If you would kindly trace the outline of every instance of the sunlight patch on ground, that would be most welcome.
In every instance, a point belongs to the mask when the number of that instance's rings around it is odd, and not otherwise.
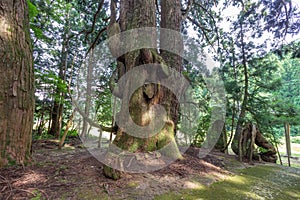
[[[46,181],[46,177],[45,179],[44,175],[40,174],[36,172],[32,171],[31,173],[28,173],[22,176],[20,179],[13,183],[13,186],[17,187],[29,184],[35,184],[39,182],[43,182]]]
[[[285,191],[284,193],[288,195],[289,196],[296,198],[294,199],[299,199],[300,198],[299,195],[292,191]]]
[[[248,182],[246,178],[239,176],[235,176],[237,177],[234,177],[230,179],[228,179],[228,182],[236,184],[246,184]]]
[[[230,199],[228,200],[234,199],[241,200],[248,199],[261,200],[268,199],[273,200],[271,199],[285,200],[300,199],[299,184],[299,176],[290,176],[294,172],[297,174],[296,168],[280,167],[282,166],[260,165],[262,166],[257,166],[243,169],[239,172],[242,174],[231,177],[220,182],[216,182],[209,186],[198,189],[187,189],[183,190],[179,193],[170,192],[156,197],[154,198],[158,200],[181,199],[189,200],[200,199],[213,199]]]
[[[197,182],[193,181],[185,181],[184,184],[184,188],[187,189],[204,189],[205,187],[201,184]]]

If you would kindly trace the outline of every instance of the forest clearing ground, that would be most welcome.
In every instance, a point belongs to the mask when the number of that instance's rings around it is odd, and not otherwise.
[[[292,168],[293,167],[295,167],[300,168],[300,136],[293,136],[295,137],[291,137],[291,154],[292,158],[290,160]],[[283,138],[279,141],[282,143],[278,146],[280,154],[282,158],[283,165],[288,166],[288,161],[286,149],[286,143],[285,138]],[[298,142],[296,143],[292,141],[294,140],[298,140]],[[279,159],[277,163],[280,164]]]
[[[27,166],[21,167],[16,166],[0,169],[0,199],[95,199],[140,199],[144,200],[157,198],[158,199],[201,199],[216,199],[218,194],[225,199],[231,195],[238,197],[250,197],[247,199],[270,199],[278,193],[282,192],[286,195],[300,195],[297,191],[300,191],[300,173],[299,169],[293,168],[283,168],[279,166],[275,167],[260,163],[257,163],[253,166],[243,163],[238,162],[234,156],[213,152],[202,159],[196,157],[198,150],[197,148],[190,148],[184,156],[185,160],[177,161],[163,169],[151,173],[143,174],[128,174],[123,178],[117,181],[110,180],[103,176],[102,171],[102,164],[93,157],[86,149],[82,148],[79,142],[73,141],[72,145],[78,146],[76,148],[57,150],[56,142],[42,141],[38,141],[34,143],[33,156],[33,163]],[[237,194],[230,194],[234,191]],[[258,194],[254,196],[250,194]]]

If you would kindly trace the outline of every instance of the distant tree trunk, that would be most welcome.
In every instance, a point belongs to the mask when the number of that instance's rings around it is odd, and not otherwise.
[[[87,76],[87,82],[85,100],[85,108],[84,113],[85,111],[85,116],[89,116],[90,114],[91,101],[92,89],[92,83],[91,85],[93,69],[94,56],[94,52],[92,48],[90,55],[89,59],[88,57]],[[84,118],[83,120],[83,124],[82,131],[80,135],[80,137],[84,140],[85,140],[89,132],[88,130],[89,126],[88,128],[89,125],[86,119]],[[91,126],[90,127],[91,129]]]
[[[63,104],[65,93],[61,90],[59,86],[57,86],[55,93],[53,107],[51,117],[51,125],[50,129],[49,134],[54,136],[58,139],[59,138],[62,126],[63,116],[63,108],[64,108]],[[59,68],[59,72],[58,76],[60,80],[65,81],[66,79],[66,73],[68,61],[67,58],[68,58],[69,38],[68,40],[69,28],[69,15],[67,12],[66,19],[66,23],[63,37],[63,41],[61,54],[61,58]]]
[[[61,110],[62,112],[63,107],[62,103],[59,102],[59,100],[55,100],[54,105],[53,103],[53,108],[51,118],[51,125],[50,129],[49,134],[55,136],[57,138],[59,137],[61,129],[62,119]]]
[[[214,147],[214,149],[218,150],[224,153],[227,152],[227,137],[226,128],[223,121],[221,122],[221,126],[223,126],[222,130],[220,134],[220,136],[218,133],[217,135],[219,135],[219,139],[218,140]],[[216,128],[219,128],[218,130],[220,130],[220,127],[220,126]]]
[[[165,125],[162,130],[153,137],[145,138],[139,138],[131,136],[122,130],[122,126],[118,128],[117,134],[113,142],[118,147],[131,152],[146,152],[158,150],[170,144],[170,148],[168,149],[167,156],[176,159],[181,157],[181,155],[176,144],[174,134],[178,116],[178,104],[172,94],[165,88],[158,85],[145,83],[144,87],[137,89],[131,98],[129,105],[129,111],[134,122],[140,126],[147,126],[156,116],[152,115],[149,107],[159,104],[165,107],[167,115]],[[144,27],[156,27],[155,0],[120,0],[120,28],[122,32],[130,29]],[[159,56],[156,49],[139,49],[125,54],[125,60],[123,64],[127,72],[131,70],[135,67],[144,64],[149,64],[157,62],[153,58]],[[166,1],[162,4],[162,27],[169,28],[180,31],[180,1],[176,0]],[[177,68],[179,72],[182,67],[181,64],[181,59],[175,55],[168,55],[164,52],[162,57],[168,59],[166,62],[171,67]],[[116,179],[120,178],[121,173],[107,166],[104,166],[104,174],[108,177]],[[146,38],[146,39],[156,43],[156,37],[154,34],[152,38]],[[121,110],[119,115],[122,115],[122,107],[127,105],[121,105]],[[177,46],[179,45],[175,43],[171,45]],[[160,42],[164,42],[162,38]],[[120,78],[123,74],[119,74]],[[124,95],[126,96],[126,91]]]
[[[239,147],[238,143],[240,135],[242,131],[244,120],[246,115],[249,92],[248,94],[249,83],[248,70],[246,55],[244,39],[243,24],[242,20],[240,23],[240,27],[242,52],[242,61],[244,77],[244,94],[240,112],[238,119],[235,134],[232,143],[231,147],[235,154],[239,155]]]
[[[251,123],[247,123],[242,130],[242,131],[239,137],[239,149],[241,149],[240,154],[240,159],[246,158],[250,160],[251,163],[253,157],[253,159],[259,159],[258,155],[259,156],[260,156],[263,161],[276,163],[277,157],[277,153],[276,149],[263,135],[260,131],[259,128]],[[260,153],[260,155],[259,155],[255,152],[254,151],[254,142],[258,147],[262,147],[265,151]]]
[[[34,103],[34,78],[32,52],[29,30],[28,6],[26,0],[10,1],[12,0],[1,0],[0,5],[0,77],[0,167],[10,164],[22,164],[30,159],[31,153],[31,142],[33,121]]]
[[[59,147],[57,148],[62,149],[63,146],[69,130],[70,129],[73,122],[74,116],[76,112],[76,110],[73,110],[67,122],[65,131],[64,132],[61,139],[60,138]]]
[[[45,110],[45,100],[43,100],[41,111],[41,115],[38,121],[37,134],[38,135],[40,136],[40,134],[41,136],[44,130],[45,122],[44,116]]]

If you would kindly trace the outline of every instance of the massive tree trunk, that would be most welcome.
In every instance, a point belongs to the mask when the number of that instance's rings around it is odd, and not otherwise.
[[[131,97],[128,97],[129,93],[127,91],[133,80],[129,80],[124,90],[123,97],[123,103],[125,98],[130,98],[129,105],[129,110],[132,120],[138,125],[143,127],[149,125],[156,117],[151,110],[152,106],[160,104],[165,108],[166,114],[163,128],[156,134],[148,138],[143,138],[135,137],[125,132],[123,128],[119,127],[115,138],[113,144],[125,151],[135,152],[152,152],[160,149],[168,145],[169,148],[164,152],[166,157],[173,159],[182,158],[174,139],[175,127],[178,120],[178,104],[176,99],[172,93],[166,88],[160,85],[145,82],[143,87],[138,88]],[[136,28],[147,27],[156,27],[155,0],[120,0],[120,30],[125,31]],[[153,58],[161,57],[156,49],[147,49],[145,48],[126,53],[123,60],[118,57],[119,63],[121,59],[124,62],[117,64],[125,69],[125,73],[140,65],[156,63],[158,61]],[[173,1],[164,1],[162,4],[162,27],[180,31],[180,1]],[[165,63],[181,72],[181,61],[180,57],[163,52],[160,61],[166,58]],[[104,174],[108,177],[116,179],[120,178],[121,172],[114,169],[108,166],[104,166]],[[120,113],[117,114],[122,117],[124,111],[128,105],[122,103]],[[150,42],[155,43],[157,39],[154,32],[152,38],[145,38]],[[113,27],[115,22],[111,22],[110,27]],[[142,80],[145,74],[140,74]],[[119,76],[120,77],[124,74],[120,74],[121,70],[119,70]],[[178,47],[178,44],[174,43],[174,47]],[[165,41],[161,38],[161,43]],[[121,120],[130,120],[124,118]]]
[[[0,3],[0,84],[0,167],[10,164],[23,164],[30,159],[31,151],[31,142],[34,106],[34,79],[32,53],[29,30],[28,7],[26,0],[10,1],[12,0],[1,0]]]
[[[161,46],[166,47],[169,49],[173,49],[177,51],[177,54],[163,50],[161,50],[161,55],[164,60],[169,67],[174,68],[179,72],[182,72],[182,57],[181,57],[183,50],[183,43],[181,39],[177,35],[171,34],[167,31],[161,33],[160,38]],[[179,32],[181,31],[182,16],[180,0],[165,0],[161,2],[161,28],[170,29]],[[178,122],[178,117],[179,105],[178,101],[173,93],[166,89],[165,89],[163,93],[164,97],[161,101],[169,101],[169,107],[167,108],[175,125],[175,129],[176,131],[176,126]],[[170,97],[170,100],[165,99]]]

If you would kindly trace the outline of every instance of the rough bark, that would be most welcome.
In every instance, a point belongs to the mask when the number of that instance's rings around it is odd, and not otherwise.
[[[262,134],[258,128],[257,131],[255,140],[255,144],[260,147],[264,148],[267,151],[260,154],[262,160],[266,161],[267,162],[271,162],[276,163],[277,157],[277,153],[276,149]]]
[[[251,163],[253,158],[258,160],[260,156],[263,161],[276,163],[277,157],[277,153],[276,149],[263,135],[260,131],[258,127],[251,123],[247,123],[245,127],[243,128],[241,133],[239,136],[239,155],[241,161],[244,157],[250,160]],[[265,151],[258,154],[254,151],[254,142],[258,147],[262,147]]]
[[[29,31],[29,25],[28,6],[26,0],[10,1],[12,0],[2,0],[0,3],[0,84],[0,167],[10,164],[23,164],[30,159],[31,151],[31,143],[34,107],[34,78],[32,52]]]
[[[148,84],[145,82],[144,86],[136,90],[130,99],[129,110],[132,119],[138,126],[147,126],[155,117],[150,110],[151,107],[158,104],[163,105],[167,112],[165,123],[165,125],[160,132],[153,136],[148,138],[142,138],[134,137],[126,133],[120,126],[118,129],[117,134],[113,142],[114,145],[124,150],[132,152],[152,152],[160,149],[171,143],[171,147],[166,153],[168,157],[176,158],[181,158],[181,155],[177,147],[174,137],[175,125],[177,121],[173,116],[178,116],[176,107],[176,112],[171,110],[173,101],[170,95],[171,93],[164,87],[153,84]],[[155,6],[155,0],[120,0],[120,30],[124,31],[136,28],[145,27],[156,27]],[[157,63],[157,57],[160,57],[156,49],[139,49],[125,54],[124,59],[117,58],[119,61],[123,59],[123,65],[126,73],[134,68],[134,67],[145,64]],[[105,166],[103,171],[106,176],[115,179],[119,179],[122,173],[108,166]],[[131,84],[131,80],[130,79],[124,89],[123,98],[127,98],[127,91]],[[148,41],[152,42],[156,42],[156,35],[154,34],[152,38],[147,38]],[[129,106],[122,104],[120,113],[116,114],[122,116],[122,112],[124,106]],[[175,67],[181,69],[181,62],[175,61],[179,63]],[[180,30],[180,22],[173,26],[179,24],[179,28],[173,30]],[[141,74],[139,78],[143,78],[146,74]],[[170,59],[170,63],[174,64],[176,62]],[[172,14],[174,13],[169,13],[169,19]],[[119,74],[120,78],[123,74]],[[180,10],[180,7],[175,8]]]
[[[168,67],[175,68],[178,72],[182,72],[182,57],[181,57],[183,50],[183,42],[181,37],[176,34],[172,34],[168,31],[166,32],[162,32],[160,36],[160,42],[162,47],[168,47],[168,49],[172,49],[176,51],[176,53],[169,52],[161,49],[161,55]],[[180,0],[165,0],[161,2],[161,28],[173,30],[179,32],[181,31],[182,16]],[[172,120],[175,125],[175,132],[176,130],[176,126],[178,122],[179,103],[174,94],[172,94],[169,90],[165,89],[163,92],[163,98],[161,98],[161,104],[170,105],[166,107],[167,111],[171,113]]]

